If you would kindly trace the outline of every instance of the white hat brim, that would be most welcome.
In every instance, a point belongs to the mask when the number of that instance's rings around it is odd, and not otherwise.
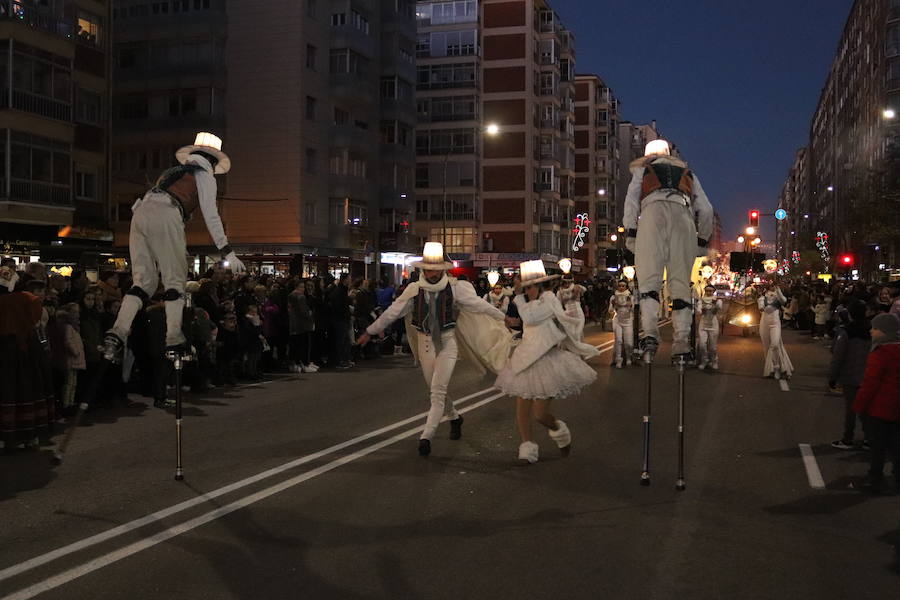
[[[556,274],[557,275],[552,275],[541,277],[539,278],[521,282],[522,287],[526,287],[532,285],[534,285],[548,281],[560,278],[560,275]]]
[[[417,269],[426,270],[450,270],[455,268],[453,264],[448,262],[436,263],[426,263],[421,261],[417,261],[410,264],[410,266]]]
[[[185,164],[189,156],[193,153],[198,151],[206,153],[216,157],[218,161],[214,168],[214,174],[224,174],[230,171],[231,165],[230,159],[223,151],[207,146],[189,145],[181,148],[176,151],[176,158],[180,164]]]

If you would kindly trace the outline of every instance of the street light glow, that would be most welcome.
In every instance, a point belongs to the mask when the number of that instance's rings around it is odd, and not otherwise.
[[[888,108],[884,110],[882,114],[885,119],[893,119],[896,117],[896,113],[894,109],[890,108]]]
[[[572,267],[572,261],[568,258],[564,258],[559,260],[558,264],[560,268],[564,274],[570,274]]]
[[[743,242],[744,244],[745,240],[744,236],[738,236],[737,241],[737,242],[742,244]]]
[[[600,189],[599,189],[597,193],[601,196],[605,196],[607,192],[606,189],[602,188]]]
[[[834,190],[834,186],[830,185],[826,188],[828,190],[826,191],[833,192]]]
[[[756,231],[754,227],[747,227],[745,231],[746,234],[749,235],[753,235],[757,232]]]
[[[500,128],[496,123],[492,123],[487,125],[485,131],[488,135],[493,136],[499,134]]]
[[[743,313],[741,317],[741,321],[743,324],[748,325],[751,323],[752,319],[751,315],[747,313]]]

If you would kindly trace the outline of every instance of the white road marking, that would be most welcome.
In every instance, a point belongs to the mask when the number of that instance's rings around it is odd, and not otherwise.
[[[790,392],[790,389],[787,380],[783,379],[779,379],[779,385],[782,391],[785,392]]]
[[[56,588],[78,578],[149,548],[274,495],[411,436],[421,432],[421,427],[417,426],[360,450],[334,460],[326,464],[228,504],[207,513],[106,554],[6,596],[0,600],[27,600],[39,594]],[[503,393],[498,393],[458,411],[463,414],[469,412],[505,396]]]
[[[427,411],[414,416],[306,456],[302,457],[247,478],[124,524],[4,569],[0,571],[0,582],[63,557],[125,534],[221,496],[328,455],[408,424],[427,416]],[[36,585],[21,591],[14,595],[5,597],[0,600],[10,600],[14,598],[29,598],[47,589],[51,589],[79,576],[79,574],[57,584],[38,590]],[[454,406],[477,397],[496,390],[490,387],[455,401]],[[499,394],[460,410],[460,413],[469,412],[504,395]],[[603,354],[614,347],[614,339],[595,346]],[[358,456],[351,454],[357,458],[390,444],[382,442],[371,447]],[[292,377],[268,381],[235,387],[247,387],[280,381],[290,381]],[[408,432],[385,441],[391,443],[395,438],[402,439],[410,435]],[[33,594],[26,596],[17,595],[33,589],[37,590]],[[46,584],[71,572],[67,572],[44,582]],[[137,546],[158,536],[153,536],[131,546]],[[115,561],[110,561],[82,573],[86,573]],[[159,539],[154,544],[179,534],[178,533]],[[672,320],[664,320],[659,326],[668,325]],[[321,467],[306,474],[317,473]],[[336,465],[322,472],[326,472],[340,465]],[[421,427],[409,431],[417,432]],[[201,519],[213,513],[206,513]],[[91,565],[94,561],[85,564]]]
[[[800,444],[799,446],[810,487],[814,489],[825,489],[825,483],[810,444]]]
[[[422,419],[428,415],[427,411],[414,416],[316,452],[299,458],[223,487],[140,518],[4,569],[0,573],[0,582],[70,554],[109,540],[219,497],[333,453]],[[455,406],[490,392],[496,391],[495,388],[488,388],[454,401]]]

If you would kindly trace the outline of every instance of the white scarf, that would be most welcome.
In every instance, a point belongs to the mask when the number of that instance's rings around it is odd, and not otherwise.
[[[450,279],[445,271],[439,281],[435,283],[428,282],[424,275],[418,280],[419,288],[429,292],[439,292],[445,289],[449,283]]]

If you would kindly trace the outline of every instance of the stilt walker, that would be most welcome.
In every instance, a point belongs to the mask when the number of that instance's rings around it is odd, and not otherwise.
[[[629,367],[632,363],[633,340],[634,336],[633,329],[633,313],[634,303],[632,293],[628,290],[626,281],[622,280],[617,283],[617,288],[610,301],[609,311],[612,316],[612,322],[614,334],[614,347],[613,358],[616,368],[622,368],[623,364]]]
[[[693,316],[691,288],[691,270],[697,256],[706,255],[706,248],[713,229],[713,210],[699,180],[682,160],[672,156],[669,144],[664,140],[652,140],[646,147],[644,157],[631,163],[632,178],[625,200],[624,223],[627,232],[626,247],[635,253],[636,273],[640,283],[641,334],[640,347],[644,359],[647,397],[647,413],[644,417],[644,461],[641,484],[650,485],[649,462],[652,362],[660,342],[658,318],[660,309],[663,272],[667,272],[667,288],[672,298],[674,336],[672,354],[681,369],[691,353],[690,333]]]
[[[185,303],[184,295],[188,269],[186,259],[187,253],[184,224],[196,209],[200,209],[211,238],[234,273],[241,273],[246,269],[228,243],[216,204],[217,184],[214,175],[227,173],[232,165],[229,158],[221,149],[223,140],[210,133],[197,133],[194,144],[182,147],[175,154],[180,165],[164,171],[153,188],[133,205],[129,241],[133,285],[124,296],[115,324],[105,335],[101,349],[103,360],[76,417],[75,423],[68,433],[55,458],[59,463],[74,433],[83,408],[87,408],[110,363],[118,364],[122,361],[125,344],[135,317],[156,290],[161,279],[165,289],[166,335],[166,355],[171,359],[178,354],[183,362],[192,352],[182,329]],[[175,425],[180,432],[180,416]]]

